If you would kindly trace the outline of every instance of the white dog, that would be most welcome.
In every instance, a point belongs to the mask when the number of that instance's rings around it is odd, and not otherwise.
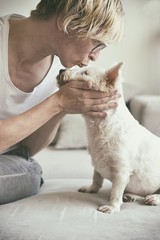
[[[93,184],[88,187],[83,187],[78,191],[89,193],[96,193],[101,188],[104,177],[112,182],[112,186],[110,200],[108,204],[99,207],[98,210],[103,212],[112,213],[120,211],[120,207],[123,201],[134,201],[138,199],[144,199],[144,203],[148,205],[160,205],[160,195],[157,193],[160,188],[160,139],[142,126],[135,120],[127,108],[124,101],[122,86],[122,78],[120,72],[122,62],[105,71],[105,70],[93,67],[83,68],[79,70],[74,70],[68,69],[60,73],[57,78],[60,85],[61,85],[71,80],[83,79],[81,80],[91,80],[95,89],[108,92],[115,90],[118,90],[122,97],[116,99],[118,106],[116,109],[111,109],[107,111],[107,116],[105,119],[85,117],[88,134],[88,142],[89,150],[94,168]]]

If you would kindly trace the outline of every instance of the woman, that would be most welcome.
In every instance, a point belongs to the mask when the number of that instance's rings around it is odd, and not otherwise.
[[[89,115],[93,117],[105,117],[107,113],[103,112],[109,108],[115,108],[116,104],[112,100],[119,97],[118,93],[109,94],[95,91],[90,91],[93,83],[89,82],[71,81],[59,90],[56,87],[56,77],[62,66],[69,68],[77,65],[80,67],[87,65],[90,60],[95,62],[100,52],[106,45],[117,43],[121,38],[123,31],[123,26],[124,18],[122,6],[120,0],[68,0],[64,1],[60,0],[41,0],[34,11],[32,11],[30,17],[26,18],[18,15],[11,15],[0,18],[0,80],[1,84],[0,93],[0,188],[0,204],[14,201],[35,194],[42,183],[40,166],[31,157],[50,143],[54,137],[56,133],[61,121],[66,114],[71,113],[77,114],[81,113]]]

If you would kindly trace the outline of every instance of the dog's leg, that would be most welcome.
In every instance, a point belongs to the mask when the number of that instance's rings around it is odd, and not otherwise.
[[[127,184],[128,184],[130,175],[125,172],[121,172],[120,170],[120,173],[114,173],[113,176],[112,186],[111,193],[110,202],[106,205],[100,206],[97,210],[105,213],[111,213],[118,212],[120,211],[120,207],[122,203],[122,197]]]
[[[103,179],[101,175],[94,169],[93,181],[91,186],[86,186],[82,187],[78,190],[79,192],[90,193],[97,193],[100,188],[101,188],[103,183]]]
[[[138,195],[130,193],[124,193],[123,196],[123,202],[133,202],[143,200],[144,202],[145,197],[143,196]]]
[[[159,192],[154,193],[156,194],[152,194],[145,196],[141,196],[130,193],[125,193],[123,196],[123,201],[126,202],[132,202],[142,200],[144,201],[144,204],[154,206],[160,205],[160,196]]]

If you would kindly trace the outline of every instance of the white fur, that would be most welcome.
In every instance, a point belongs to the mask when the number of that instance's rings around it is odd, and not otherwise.
[[[133,118],[125,104],[123,96],[122,85],[122,78],[120,72],[121,64],[117,64],[117,65],[106,71],[95,67],[87,68],[78,71],[76,70],[67,70],[60,75],[58,79],[62,83],[69,81],[69,79],[75,80],[80,79],[93,81],[94,88],[97,90],[106,91],[118,90],[122,97],[116,100],[118,104],[117,109],[111,109],[107,111],[107,117],[104,119],[85,117],[88,134],[88,141],[89,151],[92,158],[92,162],[95,169],[92,186],[87,187],[83,187],[78,191],[92,193],[97,192],[102,185],[103,178],[109,179],[112,183],[112,189],[109,203],[98,208],[99,211],[111,213],[119,211],[122,203],[123,193],[128,192],[134,194],[125,194],[124,201],[132,201],[136,200],[136,196],[140,195],[144,197],[144,203],[150,205],[160,205],[160,194],[152,194],[160,188],[160,139],[142,126]]]

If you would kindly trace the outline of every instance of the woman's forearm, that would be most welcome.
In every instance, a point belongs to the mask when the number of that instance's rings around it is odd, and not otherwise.
[[[29,150],[30,157],[31,156],[33,156],[45,147],[49,145],[54,138],[56,134],[60,124],[64,116],[64,114],[63,113],[59,113],[51,119],[41,127],[29,136],[22,141],[21,143],[26,146]]]
[[[30,136],[44,125],[51,119],[55,116],[60,113],[60,110],[58,106],[56,95],[52,95],[52,96],[48,98],[44,101],[38,105],[27,111],[19,115],[2,120],[0,120],[0,153],[3,153],[5,150]]]

